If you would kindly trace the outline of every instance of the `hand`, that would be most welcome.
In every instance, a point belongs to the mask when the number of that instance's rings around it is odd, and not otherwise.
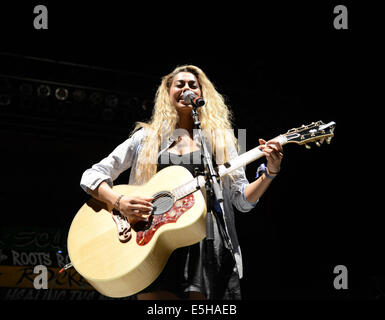
[[[283,156],[283,150],[281,145],[278,141],[272,140],[271,140],[267,142],[263,139],[259,139],[259,143],[260,143],[259,149],[263,152],[266,157],[267,161],[267,166],[269,173],[273,175],[278,173],[280,170],[281,163]]]
[[[128,220],[130,224],[134,225],[140,221],[147,222],[149,221],[151,214],[152,206],[153,208],[151,201],[155,198],[145,198],[138,196],[124,196],[120,199],[119,206],[119,210],[121,214],[125,216]]]

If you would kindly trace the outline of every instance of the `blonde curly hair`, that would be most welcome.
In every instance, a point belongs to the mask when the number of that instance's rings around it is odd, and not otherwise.
[[[175,107],[171,104],[169,93],[172,82],[175,76],[181,72],[188,72],[193,74],[196,78],[199,84],[201,90],[201,94],[206,103],[203,107],[198,108],[199,117],[203,133],[213,153],[213,156],[217,164],[221,164],[229,160],[229,156],[227,148],[229,141],[236,147],[237,143],[232,127],[232,113],[225,103],[223,96],[219,94],[212,83],[201,69],[193,65],[183,65],[177,67],[170,73],[163,77],[160,85],[157,90],[155,97],[155,102],[151,120],[147,123],[138,121],[132,134],[141,128],[147,129],[146,134],[140,154],[138,156],[138,161],[136,175],[136,181],[146,182],[156,173],[157,167],[157,158],[162,138],[169,138],[177,127],[179,120],[178,112]]]

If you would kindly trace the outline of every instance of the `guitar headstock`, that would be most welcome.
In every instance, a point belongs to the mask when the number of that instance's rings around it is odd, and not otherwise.
[[[288,143],[296,143],[300,145],[305,145],[307,149],[311,149],[308,143],[313,142],[318,146],[326,140],[327,143],[330,144],[331,140],[334,135],[334,131],[336,124],[334,121],[325,124],[321,121],[317,121],[312,123],[308,125],[303,125],[300,127],[291,129],[285,134],[282,135],[286,137]]]

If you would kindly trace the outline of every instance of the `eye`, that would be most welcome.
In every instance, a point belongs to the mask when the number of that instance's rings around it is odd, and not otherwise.
[[[189,87],[192,89],[197,89],[198,87],[196,82],[194,80],[193,82],[189,82]]]

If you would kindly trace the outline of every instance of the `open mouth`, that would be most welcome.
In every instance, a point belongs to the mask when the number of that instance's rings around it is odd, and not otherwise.
[[[190,105],[185,101],[184,101],[182,97],[177,101],[180,103],[186,106]]]

